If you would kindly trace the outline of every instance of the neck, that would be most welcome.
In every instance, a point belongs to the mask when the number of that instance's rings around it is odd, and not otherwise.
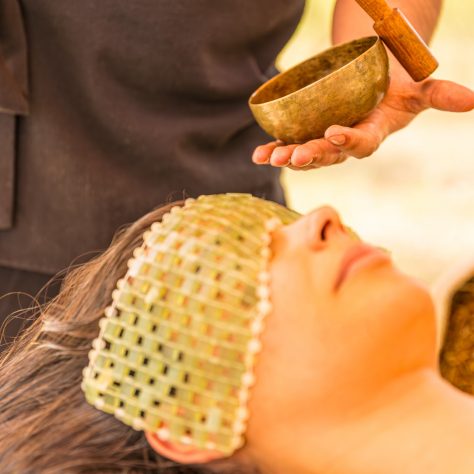
[[[472,447],[474,436],[474,399],[455,389],[442,380],[434,370],[423,370],[400,378],[389,385],[361,407],[336,422],[321,423],[317,420],[290,428],[292,442],[285,451],[278,454],[274,465],[268,466],[268,472],[275,474],[294,472],[301,474],[365,474],[382,472],[386,474],[417,474],[421,472],[439,473],[454,472],[461,474],[474,472],[474,454]],[[295,445],[295,440],[304,440]]]

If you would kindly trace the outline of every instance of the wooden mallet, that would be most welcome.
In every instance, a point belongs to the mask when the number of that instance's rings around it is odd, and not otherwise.
[[[439,65],[437,61],[424,41],[401,11],[396,8],[391,8],[385,0],[355,0],[375,22],[373,27],[375,31],[405,69],[415,81],[422,81],[433,73]]]

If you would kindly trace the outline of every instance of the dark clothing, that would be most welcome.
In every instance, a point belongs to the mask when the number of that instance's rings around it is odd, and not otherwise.
[[[281,202],[283,198],[278,171],[270,167],[256,167],[250,159],[253,148],[269,139],[253,121],[247,105],[248,95],[273,73],[273,61],[293,31],[301,15],[305,0],[0,0],[0,230],[0,266],[52,274],[65,267],[79,254],[105,248],[118,227],[136,219],[157,205],[186,196],[226,192],[247,192]]]

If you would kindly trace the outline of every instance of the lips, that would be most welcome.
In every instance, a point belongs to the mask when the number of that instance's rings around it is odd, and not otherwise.
[[[387,253],[381,250],[366,244],[361,244],[350,248],[343,257],[340,267],[338,275],[335,282],[335,289],[337,290],[351,273],[356,270],[356,269],[369,264],[381,261],[388,261],[390,259]]]

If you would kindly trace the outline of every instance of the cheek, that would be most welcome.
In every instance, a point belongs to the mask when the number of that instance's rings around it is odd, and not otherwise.
[[[269,426],[276,433],[280,430],[287,431],[288,427],[308,414],[314,412],[314,407],[321,406],[321,397],[322,375],[317,368],[323,363],[319,357],[321,345],[315,334],[314,327],[299,325],[297,314],[286,314],[287,324],[282,324],[278,320],[280,315],[274,313],[269,315],[266,329],[262,335],[262,350],[257,361],[256,370],[256,382],[252,389],[249,407],[251,414],[248,433],[252,441],[267,438]]]
[[[248,431],[253,439],[259,439],[269,427],[286,426],[323,406],[326,413],[339,413],[363,401],[383,384],[399,376],[400,372],[435,364],[435,323],[433,305],[427,290],[391,268],[356,280],[341,293],[334,295],[308,287],[310,279],[287,268],[285,272],[277,272],[272,283],[273,312],[267,317],[265,330],[262,335],[262,349],[256,365],[257,384],[253,387],[250,402],[251,417]]]
[[[293,410],[300,411],[302,406],[314,407],[314,403],[318,400],[324,371],[319,370],[326,362],[328,352],[327,337],[327,329],[322,322],[329,319],[321,315],[327,311],[328,302],[320,295],[308,288],[308,279],[303,275],[291,272],[286,265],[286,272],[278,272],[272,281],[272,294],[273,310],[266,320],[265,329],[262,334],[262,351],[259,355],[256,368],[256,376],[257,382],[253,389],[251,403],[259,411],[260,419],[267,418],[270,423],[277,412],[291,420]]]
[[[389,377],[394,373],[434,364],[436,343],[436,329],[433,302],[427,290],[415,281],[392,269],[388,269],[384,274],[380,272],[372,278],[361,279],[360,285],[353,285],[350,292],[346,292],[340,302],[339,316],[348,322],[343,329],[349,345],[348,350],[352,352],[352,363],[357,360],[358,364],[369,369],[369,373]]]

